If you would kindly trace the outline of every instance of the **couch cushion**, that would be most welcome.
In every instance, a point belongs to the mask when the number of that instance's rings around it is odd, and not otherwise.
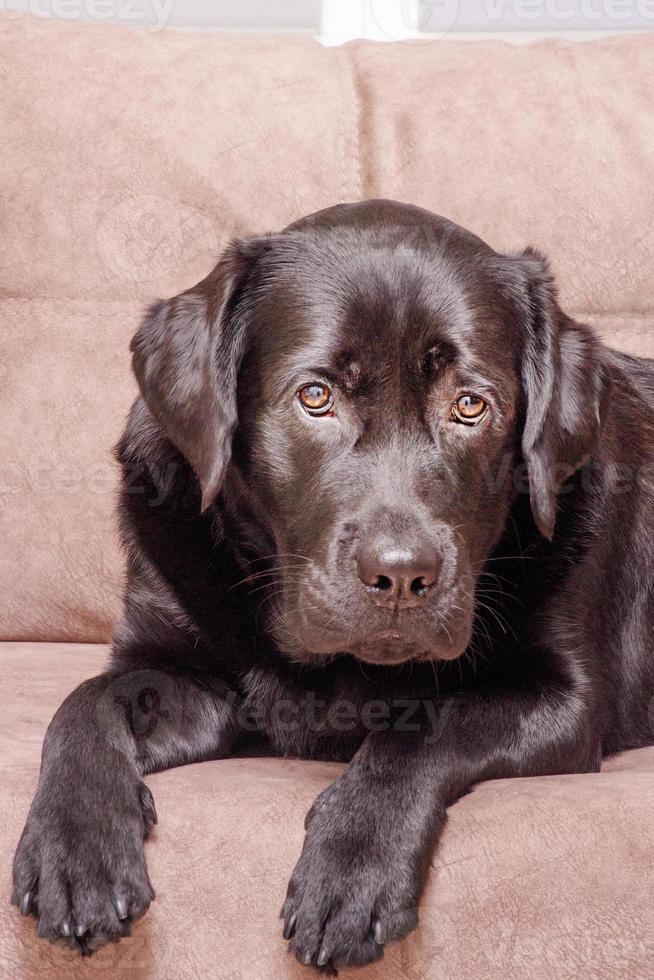
[[[22,920],[8,904],[10,862],[36,784],[41,741],[50,716],[73,686],[102,669],[108,653],[104,647],[8,643],[0,645],[3,679],[0,708],[0,826],[0,976],[20,980],[104,976],[125,980],[168,980],[172,977],[210,977],[214,980],[276,980],[311,976],[286,955],[277,915],[303,839],[303,816],[318,792],[339,773],[340,765],[268,758],[227,760],[193,765],[148,777],[160,817],[154,837],[145,847],[157,899],[130,939],[97,953],[88,964],[67,951],[36,940],[33,920]],[[422,906],[420,929],[403,943],[389,945],[383,962],[357,973],[362,980],[403,976],[407,980],[505,980],[511,976],[536,980],[643,980],[654,975],[654,904],[650,898],[654,866],[654,754],[653,748],[626,753],[607,761],[602,774],[507,780],[485,783],[453,807]]]
[[[113,504],[116,471],[110,455],[134,392],[126,347],[145,303],[187,287],[206,275],[229,236],[278,228],[300,215],[339,201],[382,195],[424,205],[468,226],[501,250],[536,244],[550,254],[568,312],[591,319],[608,341],[631,351],[653,354],[652,301],[654,294],[654,102],[651,97],[654,36],[633,36],[580,44],[546,41],[525,47],[492,42],[367,44],[327,50],[308,38],[263,38],[134,31],[108,25],[67,23],[0,12],[0,174],[2,255],[0,259],[0,413],[3,419],[3,451],[0,469],[0,635],[8,639],[107,640],[120,598],[121,562],[114,529]]]

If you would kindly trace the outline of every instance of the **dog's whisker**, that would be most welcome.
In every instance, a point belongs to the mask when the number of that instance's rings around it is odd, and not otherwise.
[[[511,633],[516,641],[518,641],[518,637],[510,623],[496,610],[495,610],[489,605],[478,600],[478,607],[488,612],[495,620],[504,634],[507,635]]]
[[[251,596],[263,590],[280,586],[286,588],[290,591],[292,587],[300,588],[299,583],[286,582],[284,579],[275,579],[263,583],[252,589],[248,590],[248,596]]]
[[[525,560],[538,561],[538,557],[522,554],[517,555],[497,556],[488,558],[472,563],[471,567],[476,568],[487,564],[491,562],[508,561],[521,561]]]
[[[252,559],[246,560],[242,563],[245,565],[250,565],[257,562],[270,561],[276,561],[282,558],[297,558],[309,563],[313,563],[313,559],[297,553],[275,553],[268,555],[258,556]]]
[[[259,571],[245,577],[232,585],[228,591],[232,591],[236,588],[255,580],[279,574],[288,571],[301,568],[303,569],[307,567],[298,563],[293,564],[277,566],[268,570]]]

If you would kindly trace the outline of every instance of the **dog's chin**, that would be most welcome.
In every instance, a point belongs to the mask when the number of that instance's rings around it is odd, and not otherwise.
[[[426,650],[424,645],[420,645],[399,633],[391,631],[386,631],[366,638],[357,644],[352,646],[351,653],[360,660],[366,663],[380,665],[394,665],[403,663],[410,660],[427,659],[433,659],[433,651]]]
[[[273,629],[279,650],[291,659],[299,662],[314,661],[325,661],[345,655],[350,655],[363,662],[376,665],[397,665],[413,661],[453,661],[464,653],[471,639],[472,621],[462,616],[457,623],[449,623],[449,628],[429,628],[422,630],[403,630],[399,624],[369,632],[358,632],[348,629],[325,627],[322,623],[310,622],[305,618],[298,622],[293,622],[291,617],[286,617],[281,628]]]
[[[367,663],[379,665],[394,665],[404,663],[411,660],[450,660],[455,659],[464,651],[448,643],[429,647],[399,632],[388,630],[363,639],[351,648],[350,652],[359,659]]]
[[[429,645],[397,630],[385,630],[348,642],[341,638],[341,643],[333,636],[321,636],[313,634],[309,642],[297,642],[287,645],[296,652],[290,656],[294,659],[326,659],[345,654],[349,654],[366,663],[381,666],[399,665],[411,661],[447,661],[457,659],[464,651],[467,644],[464,638],[458,643],[447,638]],[[302,654],[298,657],[298,648],[302,649]]]

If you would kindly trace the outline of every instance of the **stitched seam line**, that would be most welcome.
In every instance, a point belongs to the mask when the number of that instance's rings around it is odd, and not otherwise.
[[[341,49],[348,64],[348,71],[352,96],[355,164],[356,169],[357,195],[359,201],[371,196],[364,180],[362,158],[362,114],[363,108],[361,94],[361,84],[356,56],[357,42],[350,42]]]
[[[346,119],[346,109],[349,94],[344,83],[343,55],[339,47],[336,53],[336,63],[340,100],[339,110],[340,124],[340,131],[338,135],[338,144],[340,159],[341,178],[340,201],[344,202],[347,198],[347,188],[348,184],[346,144],[348,136],[348,123]],[[336,202],[330,200],[330,204]]]
[[[654,311],[627,311],[614,313],[592,310],[584,311],[572,311],[568,314],[573,317],[581,317],[588,316],[599,317],[607,319],[654,319]]]

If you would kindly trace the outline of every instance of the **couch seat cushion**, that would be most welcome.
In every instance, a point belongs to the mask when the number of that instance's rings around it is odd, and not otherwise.
[[[2,856],[0,864],[0,976],[15,979],[104,977],[127,980],[210,977],[214,980],[274,980],[312,976],[287,955],[277,916],[303,837],[303,817],[316,794],[340,772],[340,765],[271,758],[236,759],[192,765],[149,777],[160,821],[146,848],[150,872],[158,897],[130,939],[97,952],[90,962],[35,938],[33,920],[22,920],[8,904],[11,859],[37,781],[41,740],[53,711],[73,686],[102,669],[108,648],[90,645],[0,643],[2,675],[0,722],[0,815]],[[409,980],[504,980],[521,977],[537,980],[640,979],[654,976],[654,747],[625,753],[607,761],[601,774],[506,780],[483,784],[450,810],[450,818],[423,903],[420,929],[403,943],[388,946],[384,961],[357,973],[361,980],[403,977]]]

